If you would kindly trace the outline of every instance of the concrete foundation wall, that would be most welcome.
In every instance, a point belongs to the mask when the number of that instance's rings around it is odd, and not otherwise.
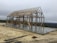
[[[33,32],[41,34],[45,34],[51,32],[51,31],[55,31],[57,29],[45,27],[37,26],[32,26],[32,28],[27,25],[22,25],[24,24],[17,25],[9,24],[8,26],[14,27],[27,31]]]

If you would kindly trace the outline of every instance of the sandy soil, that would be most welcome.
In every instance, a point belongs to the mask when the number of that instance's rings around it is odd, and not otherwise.
[[[20,28],[15,28],[7,27],[3,25],[2,24],[1,22],[0,25],[0,43],[22,43],[20,42],[25,43],[55,43],[53,42],[57,43],[57,31],[51,32],[47,34],[43,35],[38,34],[30,32],[29,32],[22,30],[18,29]],[[31,38],[34,36],[38,37],[36,38]]]

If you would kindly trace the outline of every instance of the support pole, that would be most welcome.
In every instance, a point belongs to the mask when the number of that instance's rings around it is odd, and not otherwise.
[[[35,32],[37,32],[37,19],[38,13],[37,13],[35,18],[36,18],[35,22],[36,20],[35,28]]]
[[[23,30],[24,28],[24,14],[23,16]]]
[[[33,15],[31,13],[31,31],[33,31],[33,24],[32,26],[33,20]]]
[[[6,22],[6,26],[8,26],[8,18],[10,17],[7,17]]]

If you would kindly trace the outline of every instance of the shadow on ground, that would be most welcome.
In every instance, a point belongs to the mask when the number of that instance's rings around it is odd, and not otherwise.
[[[24,36],[17,37],[9,39],[4,40],[5,42],[6,43],[13,43],[11,42],[18,43],[23,43],[20,41],[18,41],[14,39],[22,38],[28,35],[24,35]]]

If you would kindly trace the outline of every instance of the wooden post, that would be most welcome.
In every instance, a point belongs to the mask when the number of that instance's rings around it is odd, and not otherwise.
[[[6,27],[8,24],[8,18],[10,17],[7,17],[6,22]]]
[[[37,13],[35,18],[37,19],[35,20],[37,24],[37,22],[38,13]],[[37,25],[36,23],[35,26],[35,32],[37,32]]]
[[[21,25],[20,21],[21,17],[19,15],[19,19],[20,27],[21,29]]]
[[[33,22],[33,15],[31,13],[31,23],[34,23]],[[31,32],[33,30],[32,27],[34,25],[31,24]]]
[[[20,15],[19,17],[18,21],[19,23],[18,24],[20,29]]]
[[[24,14],[23,16],[23,30],[24,28]]]
[[[28,21],[29,31],[31,30],[31,26],[30,21],[31,23],[30,18],[32,17],[28,17],[28,19],[27,23]]]

